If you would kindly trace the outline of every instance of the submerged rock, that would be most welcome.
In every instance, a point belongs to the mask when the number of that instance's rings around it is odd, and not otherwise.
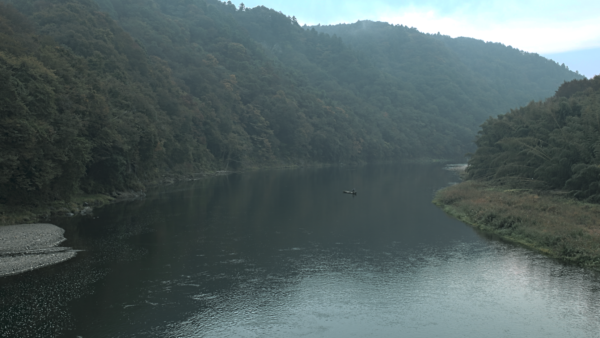
[[[65,240],[64,235],[64,230],[52,224],[27,224],[21,225],[0,226],[0,277],[16,274],[54,264],[62,262],[75,256],[76,252],[70,248],[56,247]]]
[[[88,206],[84,207],[80,212],[80,214],[84,216],[87,215],[91,215],[93,212],[93,208]]]

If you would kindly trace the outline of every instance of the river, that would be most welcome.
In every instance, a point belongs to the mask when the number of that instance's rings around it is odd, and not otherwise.
[[[430,203],[435,191],[458,180],[457,175],[436,164],[389,164],[382,165],[258,171],[224,176],[152,189],[144,200],[114,204],[94,211],[94,215],[52,220],[67,231],[64,245],[79,250],[75,259],[51,267],[0,279],[0,337],[425,337],[600,337],[600,274],[560,263],[535,252],[491,238],[448,216]],[[342,190],[356,188],[358,195],[342,195]]]

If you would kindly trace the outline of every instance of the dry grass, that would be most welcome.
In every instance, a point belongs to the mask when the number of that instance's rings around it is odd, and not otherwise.
[[[437,193],[433,202],[451,215],[479,229],[496,234],[505,239],[538,250],[556,258],[584,266],[600,269],[600,205],[583,203],[570,199],[549,194],[541,195],[528,190],[505,190],[475,181],[468,181],[443,189]]]

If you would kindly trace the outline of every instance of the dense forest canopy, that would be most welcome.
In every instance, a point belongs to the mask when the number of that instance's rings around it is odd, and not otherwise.
[[[553,94],[560,82],[583,78],[550,61],[500,45],[423,34],[413,29],[377,23],[357,23],[374,27],[370,36],[352,38],[352,26],[300,27],[294,18],[264,7],[245,8],[214,0],[16,0],[0,5],[0,203],[33,203],[66,198],[79,191],[90,193],[142,188],[144,183],[165,172],[186,173],[218,169],[235,169],[285,164],[359,162],[427,157],[434,158],[458,157],[470,150],[477,126],[489,116]]]
[[[563,84],[553,97],[543,102],[533,102],[526,106],[488,120],[483,124],[476,141],[478,148],[469,162],[468,173],[470,178],[494,181],[498,183],[521,188],[552,189],[563,190],[578,198],[600,203],[600,75],[592,79],[576,80]]]

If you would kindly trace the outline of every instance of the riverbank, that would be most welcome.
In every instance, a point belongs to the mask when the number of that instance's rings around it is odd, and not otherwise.
[[[21,225],[12,225],[0,227],[0,277],[17,274],[55,264],[65,261],[75,256],[76,252],[68,248],[57,246],[65,240],[64,235],[64,230],[52,224],[23,224]]]
[[[60,200],[38,205],[8,205],[0,204],[0,227],[8,225],[35,223],[48,221],[53,217],[71,217],[77,215],[91,215],[93,210],[109,204],[124,201],[129,201],[145,197],[145,190],[138,191],[114,191],[109,194],[80,194],[73,196],[67,201]],[[145,183],[146,187],[150,187],[170,184],[181,181],[192,181],[214,176],[225,175],[231,172],[225,171],[210,172],[183,174],[164,174],[152,181]]]
[[[31,223],[46,222],[55,217],[69,217],[80,214],[87,215],[91,214],[93,210],[112,203],[137,199],[145,197],[145,190],[140,191],[115,191],[108,194],[80,194],[72,197],[67,201],[54,201],[35,206],[31,205],[25,205],[17,206],[0,204],[0,226]],[[149,188],[171,184],[182,181],[193,181],[207,178],[235,173],[265,169],[294,169],[310,167],[316,168],[342,165],[343,166],[353,166],[367,164],[358,162],[346,163],[326,163],[301,161],[297,163],[291,161],[287,162],[268,163],[260,165],[247,165],[243,170],[229,171],[225,170],[209,171],[194,173],[181,173],[165,172],[151,180],[143,182],[145,188]],[[452,163],[452,160],[446,159],[418,158],[402,161],[408,163]],[[379,163],[392,163],[380,161]]]
[[[8,225],[35,223],[47,221],[52,217],[68,217],[80,214],[91,214],[94,208],[98,208],[107,204],[112,203],[118,200],[120,195],[127,196],[141,195],[143,192],[134,193],[130,192],[120,192],[115,194],[116,197],[102,194],[87,195],[83,194],[74,196],[68,201],[56,201],[40,205],[31,205],[17,206],[0,204],[0,227]]]
[[[496,235],[503,239],[544,253],[560,260],[595,269],[600,271],[600,205],[584,203],[563,196],[556,192],[548,192],[544,193],[527,190],[512,189],[490,186],[482,182],[467,181],[446,188],[437,192],[433,202],[450,215],[482,231]]]

